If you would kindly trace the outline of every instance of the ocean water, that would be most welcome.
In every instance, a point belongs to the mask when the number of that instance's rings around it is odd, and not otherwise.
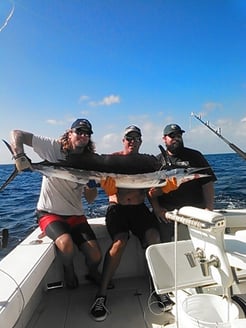
[[[6,227],[9,231],[9,240],[7,248],[0,249],[0,259],[2,258],[31,232],[37,227],[35,212],[36,204],[38,200],[41,182],[41,174],[34,172],[23,172],[16,177],[0,194],[0,232]],[[215,209],[225,208],[229,209],[236,208],[246,208],[246,192],[245,188],[246,182],[246,161],[241,158],[235,153],[207,155],[205,156],[214,170],[218,180],[215,184]],[[107,208],[107,198],[104,192],[99,187],[98,192],[98,196],[94,203],[89,205],[83,201],[86,217],[93,218],[100,216],[104,216]],[[13,170],[13,165],[0,165],[0,184],[2,185]]]

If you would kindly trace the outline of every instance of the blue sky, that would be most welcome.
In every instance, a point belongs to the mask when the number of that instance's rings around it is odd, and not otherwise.
[[[199,114],[215,128],[221,128],[223,136],[246,151],[246,2],[242,0],[37,0],[20,0],[14,1],[0,0],[0,106],[1,110],[0,129],[0,138],[9,140],[9,132],[15,128],[51,137],[59,137],[77,117],[86,117],[92,122],[94,132],[93,137],[98,153],[108,153],[122,149],[122,136],[125,127],[131,124],[137,125],[142,129],[143,137],[142,152],[157,154],[164,126],[169,123],[178,123],[186,131],[184,138],[186,146],[198,149],[205,154],[231,152],[230,148],[192,116],[192,112]],[[0,163],[11,163],[11,157],[3,143],[0,146]],[[37,157],[27,150],[28,155],[35,161]]]

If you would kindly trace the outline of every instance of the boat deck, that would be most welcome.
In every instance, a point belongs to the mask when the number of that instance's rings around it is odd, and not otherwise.
[[[76,273],[79,278],[80,284],[79,289],[69,290],[65,288],[46,289],[53,284],[58,284],[63,280],[62,265],[53,243],[48,237],[44,237],[41,243],[38,237],[40,233],[38,228],[19,245],[5,258],[1,262],[1,315],[0,319],[4,321],[4,327],[13,328],[74,328],[81,327],[94,328],[99,327],[126,328],[174,328],[176,312],[180,313],[184,298],[190,293],[202,292],[223,295],[225,291],[207,281],[199,270],[200,280],[198,279],[194,286],[194,270],[183,255],[188,252],[183,243],[189,245],[190,241],[179,241],[180,255],[178,263],[180,267],[177,272],[178,287],[176,302],[178,310],[174,307],[172,312],[163,313],[155,299],[151,298],[151,290],[147,273],[146,258],[148,263],[149,256],[143,250],[135,237],[131,236],[114,278],[115,288],[108,291],[107,306],[110,313],[104,322],[96,322],[91,318],[89,312],[97,291],[97,286],[88,283],[84,278],[87,271],[80,252],[75,252],[74,260]],[[151,257],[156,272],[153,276],[156,289],[160,294],[171,290],[174,285],[174,242],[154,246],[158,249],[164,249]],[[93,225],[103,253],[107,250],[111,242],[106,230],[104,218],[93,219]],[[246,267],[238,264],[245,264],[245,256],[241,262],[233,266],[241,269],[236,271],[237,277],[240,283],[233,283],[232,294],[246,294]],[[244,254],[245,247],[241,249],[232,243],[230,254],[235,253],[234,257],[238,257],[238,251]],[[244,231],[236,240],[242,247],[245,240]],[[245,318],[244,314],[241,309],[239,318]],[[245,226],[245,212],[241,216]],[[233,221],[237,221],[235,215],[232,215]],[[180,320],[177,316],[178,326]],[[196,286],[199,290],[193,290]]]
[[[93,302],[97,290],[97,286],[90,284],[86,284],[80,285],[78,289],[72,290],[64,288],[54,289],[48,290],[45,294],[34,315],[26,328],[41,328],[45,327],[49,328],[79,328],[83,327],[92,328],[96,327],[105,328],[113,327],[114,328],[158,328],[174,322],[174,316],[171,312],[167,313],[162,313],[157,303],[148,304],[148,300],[150,296],[150,289],[148,279],[143,277],[137,278],[127,278],[115,280],[115,288],[108,291],[108,296],[107,305],[110,313],[104,322],[97,322],[90,317],[89,310]]]

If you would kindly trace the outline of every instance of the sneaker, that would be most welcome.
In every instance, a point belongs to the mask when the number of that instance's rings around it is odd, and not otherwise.
[[[95,301],[92,306],[90,310],[90,313],[94,320],[97,321],[101,321],[105,320],[109,311],[106,306],[105,304],[106,302],[106,296],[98,296],[95,300]]]
[[[158,294],[154,293],[154,295],[158,303],[158,306],[165,312],[171,311],[175,303],[170,298],[168,294]]]

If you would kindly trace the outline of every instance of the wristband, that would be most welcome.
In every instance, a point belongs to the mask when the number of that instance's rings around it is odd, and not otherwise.
[[[91,188],[96,188],[97,186],[97,184],[95,180],[89,180],[87,184],[88,187]]]
[[[13,156],[13,160],[14,158],[15,160],[23,156],[25,156],[27,158],[26,154],[23,152],[24,153],[20,153],[18,154]]]

